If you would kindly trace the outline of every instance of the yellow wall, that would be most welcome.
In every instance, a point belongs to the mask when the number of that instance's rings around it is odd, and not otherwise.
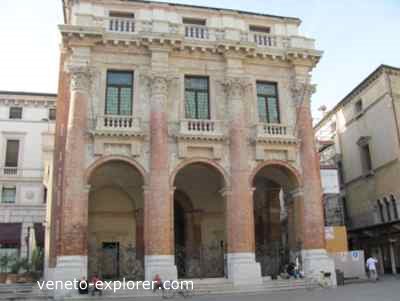
[[[347,234],[346,227],[342,226],[337,226],[335,227],[325,227],[326,247],[326,248],[329,253],[342,252],[348,251],[348,247]]]

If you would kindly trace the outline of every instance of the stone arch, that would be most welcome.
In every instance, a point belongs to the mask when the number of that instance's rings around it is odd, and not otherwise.
[[[96,160],[86,169],[85,176],[85,183],[87,186],[90,182],[91,177],[97,168],[98,168],[107,163],[109,163],[115,161],[119,161],[124,162],[130,165],[136,169],[141,175],[145,186],[148,184],[148,175],[144,168],[137,161],[125,156],[112,155],[108,155],[100,158]]]
[[[289,177],[293,185],[297,188],[301,188],[302,186],[302,178],[300,173],[297,168],[296,168],[288,162],[280,160],[268,160],[260,163],[254,168],[249,178],[249,182],[250,186],[253,186],[253,183],[256,176],[261,170],[267,167],[277,167],[284,170]]]
[[[178,164],[174,169],[170,176],[170,187],[174,187],[174,184],[176,177],[180,170],[184,169],[187,166],[198,163],[199,164],[209,165],[210,166],[217,170],[224,180],[225,188],[231,187],[230,186],[230,181],[228,173],[225,170],[220,164],[212,160],[207,159],[203,158],[191,158],[183,161]]]

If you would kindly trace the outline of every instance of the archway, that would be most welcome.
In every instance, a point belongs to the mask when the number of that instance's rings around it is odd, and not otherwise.
[[[263,276],[270,276],[274,278],[283,270],[285,265],[296,260],[301,248],[301,242],[297,236],[295,227],[301,227],[300,222],[296,224],[295,217],[296,205],[293,201],[294,193],[300,188],[300,178],[298,172],[292,167],[284,162],[275,161],[265,163],[256,169],[251,179],[252,185],[255,189],[253,194],[255,234],[256,260],[260,263]]]
[[[143,193],[144,177],[141,171],[128,161],[115,159],[117,160],[108,160],[96,165],[91,171],[88,177],[88,183],[90,184],[89,201],[88,232],[88,268],[89,276],[96,272],[106,279],[114,279],[123,277],[131,279],[141,279],[143,275],[144,238],[143,233]]]
[[[224,277],[225,273],[225,263],[224,258],[226,246],[225,213],[225,198],[222,191],[227,184],[222,173],[212,165],[202,162],[192,162],[181,167],[177,172],[173,182],[175,188],[174,197],[174,218],[175,260],[180,278],[197,278]]]

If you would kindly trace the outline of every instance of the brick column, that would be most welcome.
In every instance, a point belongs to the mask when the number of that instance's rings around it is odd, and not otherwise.
[[[227,78],[225,84],[230,110],[229,140],[231,183],[230,191],[227,196],[226,209],[228,261],[228,277],[237,284],[246,283],[256,283],[261,281],[261,271],[260,266],[255,260],[255,248],[253,202],[252,196],[253,190],[249,182],[250,171],[248,162],[249,158],[248,153],[249,144],[248,133],[248,126],[246,122],[245,111],[243,103],[245,95],[245,90],[249,83],[239,78]]]
[[[177,273],[174,256],[173,219],[173,192],[170,191],[169,182],[169,170],[168,133],[167,114],[165,110],[168,94],[168,79],[161,75],[150,76],[151,101],[150,122],[150,167],[148,196],[145,200],[144,208],[145,212],[144,220],[145,232],[145,279],[152,280],[156,273],[160,275],[162,279],[177,279]]]
[[[88,200],[89,186],[85,185],[85,155],[87,140],[87,111],[89,99],[90,81],[90,73],[88,67],[82,66],[69,65],[68,68],[71,78],[70,85],[70,101],[66,134],[65,156],[64,179],[64,199],[62,204],[60,230],[61,238],[59,252],[57,255],[57,264],[55,270],[55,276],[56,280],[69,280],[78,279],[83,276],[87,277],[87,252]]]
[[[310,98],[316,87],[308,83],[309,79],[307,75],[299,75],[293,90],[297,106],[297,121],[298,137],[300,141],[300,157],[303,180],[302,200],[303,205],[299,207],[302,209],[302,255],[304,268],[306,273],[312,274],[318,277],[321,270],[332,272],[332,277],[335,279],[335,271],[333,261],[328,257],[325,249],[324,220],[321,180],[320,174],[319,157],[316,151],[314,133],[310,105]]]

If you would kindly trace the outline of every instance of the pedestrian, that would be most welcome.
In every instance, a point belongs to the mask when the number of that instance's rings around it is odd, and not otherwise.
[[[78,290],[79,294],[88,294],[89,290],[89,284],[85,277],[82,277],[80,281],[79,282]]]
[[[91,295],[94,296],[96,292],[98,292],[100,297],[102,294],[102,281],[98,275],[96,274],[95,273],[91,279],[91,283],[93,284],[93,289]]]
[[[367,260],[366,262],[366,266],[368,271],[368,277],[374,281],[378,280],[377,279],[377,269],[376,264],[377,266],[378,261],[374,256],[370,256]]]
[[[156,274],[153,280],[153,292],[157,292],[155,291],[159,289],[164,289],[162,280],[159,274]]]

